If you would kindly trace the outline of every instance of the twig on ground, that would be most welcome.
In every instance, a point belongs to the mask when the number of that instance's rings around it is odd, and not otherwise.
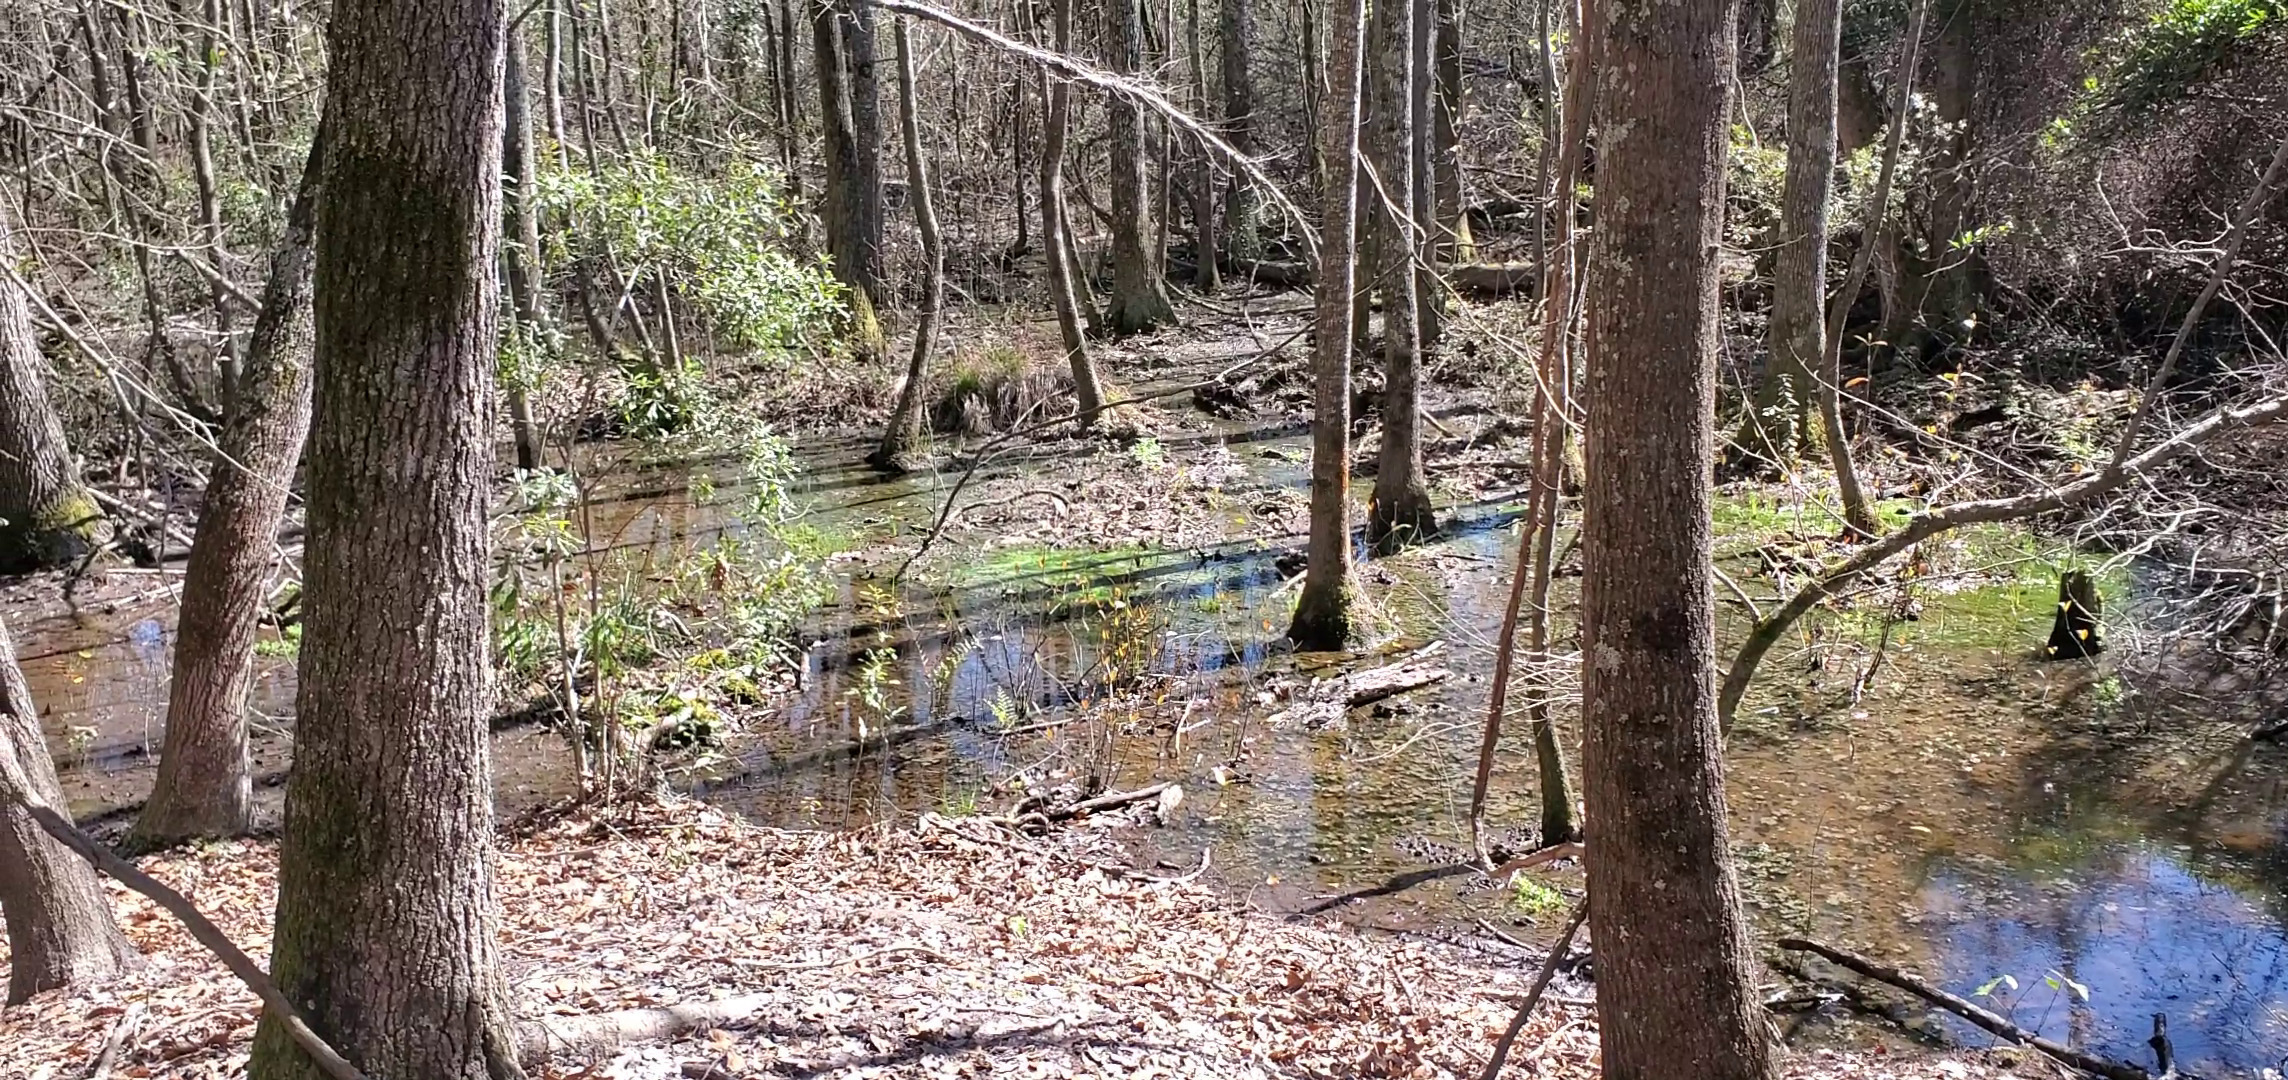
[[[101,1050],[90,1071],[88,1080],[108,1080],[124,1048],[132,1043],[148,1014],[148,1003],[138,1001],[129,1006],[111,1026]]]
[[[1568,953],[1573,939],[1588,914],[1591,899],[1584,897],[1576,906],[1566,926],[1553,946],[1525,1000],[1521,1004],[1505,1032],[1497,1042],[1486,1067],[1481,1074],[1481,1080],[1495,1080],[1512,1046],[1544,994],[1558,967]]]

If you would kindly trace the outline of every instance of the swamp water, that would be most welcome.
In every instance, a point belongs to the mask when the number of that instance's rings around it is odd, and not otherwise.
[[[2118,1059],[2144,1061],[2152,1014],[2167,1013],[2181,1064],[2209,1076],[2251,1075],[2288,1055],[2288,747],[2244,745],[2245,719],[2130,692],[2109,665],[2038,662],[2053,589],[2037,569],[2019,584],[1950,591],[1942,580],[1918,591],[1919,619],[1887,626],[1841,619],[1803,630],[1768,659],[1731,740],[1727,767],[1735,846],[1751,915],[1764,934],[1805,933],[1928,974],[2042,1032]],[[1395,654],[1438,640],[1452,679],[1319,730],[1266,724],[1281,688],[1331,670],[1334,658],[1292,656],[1276,644],[1292,599],[1266,543],[1175,550],[964,549],[949,535],[902,587],[877,563],[842,575],[838,595],[806,628],[801,690],[684,781],[703,796],[774,825],[840,827],[919,813],[995,812],[1015,797],[1005,779],[1018,771],[1046,787],[1087,778],[1114,789],[1178,779],[1188,792],[1175,827],[1150,833],[1146,852],[1172,866],[1196,866],[1203,852],[1234,895],[1274,913],[1427,866],[1413,838],[1459,845],[1512,544],[1513,508],[1491,502],[1454,509],[1449,540],[1363,567]],[[145,791],[163,717],[169,597],[161,589],[94,614],[19,624],[19,643],[76,811],[96,815]],[[857,548],[926,531],[948,479],[880,479],[862,465],[862,439],[815,439],[798,449],[810,519]],[[1357,921],[1395,929],[1466,929],[1477,915],[1545,933],[1570,902],[1557,895],[1464,890],[1451,878],[1342,909]],[[672,471],[618,476],[598,499],[596,535],[615,545],[659,544],[727,527]],[[564,758],[552,734],[517,728],[500,734],[503,803],[537,803],[565,790]],[[1224,433],[1241,489],[1292,492],[1304,483],[1301,432]],[[1538,796],[1522,723],[1516,720],[1494,784],[1493,823],[1529,827]],[[266,657],[256,694],[259,727],[282,727],[291,708],[291,660]],[[1018,460],[984,470],[1048,481],[1074,469],[1149,468],[1110,451],[1094,461]],[[280,774],[285,743],[276,732],[258,738],[257,773]],[[849,755],[841,747],[887,730],[920,734]],[[1882,660],[1855,703],[1849,693],[1875,654]],[[1949,1035],[1979,1045],[1986,1036],[1949,1024]],[[1577,889],[1577,871],[1541,880]]]

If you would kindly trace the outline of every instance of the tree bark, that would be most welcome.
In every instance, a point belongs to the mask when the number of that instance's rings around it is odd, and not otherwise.
[[[109,897],[91,866],[47,834],[28,811],[27,803],[56,807],[65,805],[28,685],[16,660],[13,642],[4,623],[0,623],[0,822],[0,910],[4,910],[10,954],[10,977],[6,1004],[14,1005],[44,990],[88,984],[113,977],[134,961],[135,954],[116,924]]]
[[[1735,0],[1690,0],[1680,5],[1615,4],[1603,13],[1599,111],[1598,218],[1593,244],[1598,286],[1589,297],[1583,605],[1584,771],[1604,1075],[1613,1080],[1767,1080],[1776,1073],[1749,975],[1752,960],[1730,861],[1715,690],[1711,488],[1727,93],[1733,77]]]
[[[44,387],[46,363],[40,353],[30,316],[27,279],[11,272],[0,277],[0,573],[15,573],[66,564],[80,557],[105,537],[104,519],[81,482],[61,424]],[[16,259],[7,212],[0,209],[0,262],[12,267]]]
[[[902,139],[906,156],[909,193],[924,249],[924,292],[908,368],[881,443],[872,459],[877,466],[901,470],[921,434],[920,402],[929,357],[934,350],[943,302],[943,244],[921,143],[915,73],[910,42],[910,20],[901,16],[894,25]]]
[[[343,1054],[374,1076],[444,1080],[522,1080],[495,935],[487,579],[491,563],[487,523],[497,342],[504,9],[498,0],[339,0],[332,9],[314,284],[314,416],[308,456],[308,534],[294,770],[288,785],[272,960],[275,983]],[[247,1071],[254,1080],[309,1080],[320,1073],[276,1017],[263,1017]]]
[[[1163,266],[1152,259],[1148,238],[1154,233],[1154,213],[1146,176],[1147,152],[1144,126],[1138,105],[1122,95],[1108,94],[1110,141],[1110,198],[1112,219],[1113,283],[1105,317],[1109,332],[1122,337],[1174,322],[1174,310],[1164,287]],[[1122,77],[1136,77],[1142,65],[1144,33],[1140,0],[1105,0],[1107,66]]]
[[[1191,210],[1194,227],[1194,287],[1204,294],[1211,294],[1221,287],[1219,242],[1222,238],[1218,218],[1218,203],[1212,158],[1206,147],[1194,145],[1190,182]],[[1202,117],[1208,116],[1210,92],[1201,25],[1200,0],[1188,0],[1188,50],[1195,106]]]
[[[873,8],[869,0],[810,0],[815,63],[821,96],[821,124],[826,178],[822,214],[835,276],[848,288],[849,338],[862,363],[878,360],[887,353],[876,311],[883,298],[880,265],[885,211],[880,170],[879,94],[876,74]]]
[[[1461,0],[1436,0],[1435,76],[1436,92],[1433,145],[1435,200],[1440,209],[1450,215],[1444,236],[1438,238],[1450,262],[1465,263],[1476,258],[1459,155],[1460,127],[1466,113],[1467,98],[1463,76],[1462,29],[1464,14]]]
[[[1254,0],[1223,0],[1219,26],[1225,138],[1236,151],[1250,155],[1256,153],[1255,123],[1256,95],[1249,61],[1255,51]],[[1235,170],[1224,196],[1223,222],[1226,252],[1234,262],[1259,260],[1263,254],[1260,203],[1245,177]],[[1304,23],[1306,35],[1311,31],[1307,18]]]
[[[262,307],[249,342],[239,403],[220,432],[184,584],[172,669],[164,746],[154,789],[138,818],[128,846],[148,849],[193,838],[241,834],[251,826],[252,782],[245,708],[254,678],[253,649],[276,558],[276,541],[311,418],[309,299],[321,138],[313,145],[278,250],[272,254]]]
[[[1434,355],[1441,337],[1444,306],[1443,286],[1436,268],[1440,212],[1433,168],[1437,145],[1433,105],[1435,77],[1433,58],[1437,27],[1433,17],[1433,0],[1406,0],[1411,27],[1408,58],[1410,81],[1407,101],[1411,135],[1410,183],[1414,216],[1411,234],[1417,309],[1416,319],[1419,352]]]
[[[1373,11],[1376,64],[1375,122],[1372,127],[1375,187],[1366,194],[1379,222],[1377,276],[1382,286],[1385,376],[1381,416],[1382,434],[1367,526],[1368,542],[1383,551],[1435,535],[1438,527],[1423,473],[1419,432],[1419,316],[1417,278],[1414,270],[1421,232],[1415,227],[1415,21],[1411,8],[1422,0],[1377,3]]]
[[[503,246],[505,268],[516,322],[528,348],[541,339],[542,313],[539,299],[541,250],[534,194],[538,171],[525,42],[520,31],[512,30],[507,37],[504,63],[505,133],[503,181],[509,224],[507,241]],[[506,391],[510,406],[511,430],[519,469],[534,470],[542,465],[542,442],[529,399],[533,370],[519,370]]]
[[[1832,193],[1837,143],[1837,98],[1841,0],[1800,0],[1791,49],[1787,168],[1783,192],[1768,331],[1769,357],[1749,413],[1736,440],[1742,453],[1774,468],[1786,468],[1812,447],[1815,390],[1812,374],[1823,362],[1828,234],[1827,209]],[[1747,31],[1748,13],[1743,10],[1743,37]]]
[[[1316,650],[1342,649],[1353,637],[1350,572],[1349,407],[1355,258],[1361,77],[1367,0],[1348,0],[1332,34],[1328,64],[1333,83],[1325,122],[1316,130],[1320,151],[1327,163],[1321,193],[1322,219],[1316,284],[1314,338],[1314,414],[1309,536],[1305,581],[1288,634],[1300,648]]]

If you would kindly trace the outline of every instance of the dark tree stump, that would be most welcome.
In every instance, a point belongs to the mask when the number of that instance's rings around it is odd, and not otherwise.
[[[2104,648],[2101,623],[2102,598],[2092,578],[2085,571],[2067,571],[2061,575],[2056,615],[2044,654],[2051,659],[2079,659],[2097,656]]]

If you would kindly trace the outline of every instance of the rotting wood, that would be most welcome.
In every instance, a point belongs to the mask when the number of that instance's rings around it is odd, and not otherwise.
[[[1434,643],[1398,662],[1361,672],[1354,672],[1316,684],[1302,691],[1295,702],[1268,717],[1266,722],[1276,726],[1299,723],[1318,728],[1343,718],[1349,710],[1434,684],[1451,676],[1451,670],[1427,662],[1428,658],[1442,650],[1443,642]]]
[[[1050,824],[1145,801],[1156,801],[1156,813],[1164,820],[1184,798],[1182,786],[1174,782],[1162,782],[1129,791],[1109,793],[1062,806],[1048,806],[978,819],[1007,828],[1044,827]]]
[[[1973,1002],[1939,988],[1917,976],[1817,942],[1798,938],[1781,938],[1774,944],[1782,950],[1812,953],[1860,975],[1904,989],[1964,1019],[1989,1032],[2033,1048],[2070,1067],[2111,1080],[2154,1080],[2153,1074],[2140,1067],[2096,1057],[2038,1035]]]

